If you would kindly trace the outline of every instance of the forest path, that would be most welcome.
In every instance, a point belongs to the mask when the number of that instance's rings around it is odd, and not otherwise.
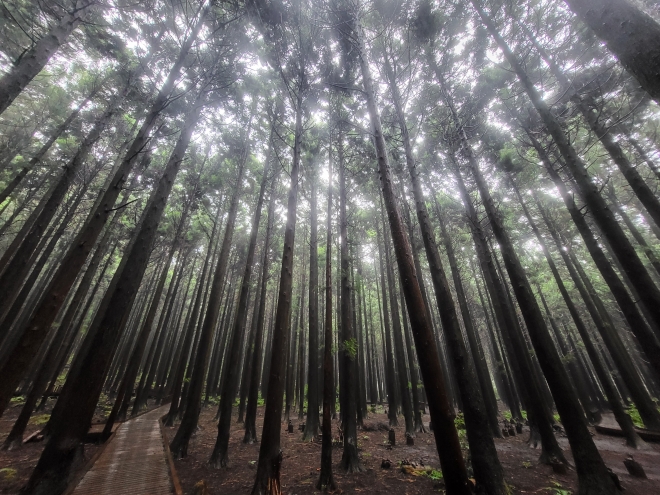
[[[163,406],[120,425],[113,438],[91,468],[73,491],[72,495],[168,495],[174,493],[159,423],[159,418],[163,416],[169,406]]]

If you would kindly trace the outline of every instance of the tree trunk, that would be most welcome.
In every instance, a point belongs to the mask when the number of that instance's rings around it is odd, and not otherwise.
[[[358,52],[369,114],[373,130],[381,184],[396,256],[412,329],[434,429],[434,434],[446,485],[447,491],[456,494],[466,494],[470,493],[465,464],[462,457],[458,435],[453,421],[453,417],[431,325],[427,318],[426,307],[421,294],[413,262],[411,248],[406,235],[391,177],[386,145],[375,100],[373,84],[364,42],[364,34],[358,19],[353,17]]]
[[[182,458],[187,456],[188,443],[197,426],[198,419],[201,409],[201,401],[204,382],[209,360],[212,340],[218,317],[222,294],[222,287],[227,269],[229,255],[231,248],[240,195],[243,188],[243,175],[249,152],[249,147],[248,137],[250,133],[248,124],[248,129],[244,139],[242,154],[239,159],[236,181],[227,219],[222,245],[215,270],[209,296],[207,309],[202,326],[197,352],[194,363],[183,418],[175,436],[170,445],[170,449],[174,458]]]
[[[89,154],[96,143],[118,109],[117,105],[128,89],[127,86],[113,98],[106,109],[96,120],[93,127],[83,140],[76,153],[64,168],[57,181],[46,194],[48,198],[41,212],[35,211],[36,216],[30,231],[22,241],[15,255],[6,267],[0,278],[0,287],[4,295],[0,302],[0,317],[4,317],[18,294],[24,278],[31,266],[28,261],[35,251],[43,235],[72,185],[76,176],[85,163]],[[10,323],[4,320],[0,329],[0,335],[6,334]]]
[[[285,373],[284,362],[287,345],[287,338],[291,328],[291,306],[293,275],[293,261],[296,219],[298,200],[298,181],[302,148],[303,127],[302,116],[303,93],[299,87],[296,99],[296,118],[294,138],[293,159],[290,176],[291,180],[287,208],[287,220],[285,230],[278,296],[272,340],[265,415],[257,469],[252,495],[280,495],[280,468],[282,456],[280,449],[280,436]]]
[[[346,173],[343,155],[343,135],[340,130],[338,144],[339,190],[340,212],[340,243],[341,290],[340,305],[341,329],[339,348],[339,353],[343,356],[340,371],[340,390],[344,391],[344,397],[341,409],[343,436],[343,451],[340,466],[347,473],[362,472],[362,467],[358,456],[357,443],[357,397],[358,387],[356,374],[357,370],[356,364],[358,349],[352,313],[350,265],[348,246],[348,229],[346,189]]]
[[[334,401],[335,389],[332,350],[333,345],[332,330],[332,314],[333,310],[332,295],[332,177],[332,155],[330,146],[328,165],[328,185],[326,219],[326,249],[325,272],[325,312],[324,335],[323,368],[323,403],[321,459],[320,466],[320,476],[316,486],[317,489],[334,491],[337,487],[332,473],[332,405]]]
[[[414,435],[414,421],[410,394],[408,386],[409,383],[405,357],[405,350],[401,326],[400,316],[396,294],[397,294],[395,277],[393,272],[392,263],[390,256],[390,243],[387,237],[387,229],[383,218],[382,217],[385,242],[384,248],[385,252],[385,263],[390,301],[390,307],[392,315],[392,326],[394,341],[393,339],[400,395],[406,430],[406,434]],[[381,206],[381,215],[383,210]]]
[[[25,177],[43,158],[55,142],[70,126],[73,120],[77,117],[80,112],[94,96],[98,90],[94,89],[69,115],[50,135],[46,141],[28,162],[19,172],[15,177],[11,179],[5,188],[0,193],[0,205],[10,196]]]
[[[114,204],[131,169],[149,141],[149,135],[154,126],[159,115],[169,102],[168,98],[174,87],[189,51],[203,24],[206,8],[201,13],[191,33],[184,43],[178,57],[134,140],[103,194],[85,223],[85,227],[78,235],[71,245],[60,266],[44,293],[41,303],[37,306],[16,349],[12,354],[10,361],[0,368],[0,375],[4,377],[0,384],[0,410],[4,410],[11,396],[30,363],[31,358],[36,352],[46,336],[70,289],[113,210]]]
[[[72,367],[80,372],[69,376],[49,422],[50,437],[25,490],[26,494],[61,493],[66,487],[71,468],[79,453],[78,447],[88,430],[103,384],[105,376],[119,338],[119,333],[123,327],[145,271],[163,212],[196,123],[201,116],[198,100],[188,114],[179,138],[156,188],[152,195],[139,223],[139,227],[115,274],[101,306],[102,310],[98,312],[86,339],[90,342],[89,351],[78,357],[79,364]]]
[[[278,167],[271,179],[269,191],[270,196],[268,208],[268,214],[266,232],[264,243],[262,268],[260,284],[261,289],[253,355],[245,423],[244,443],[253,443],[257,441],[256,430],[256,418],[258,397],[262,366],[263,362],[263,345],[265,325],[267,289],[271,259],[269,253],[273,229],[275,201],[275,185],[280,172]],[[270,155],[273,144],[272,140],[273,136],[271,131],[268,160],[272,157]],[[266,350],[270,349],[270,344],[266,346]]]
[[[385,55],[385,66],[403,139],[407,165],[412,183],[416,209],[435,291],[438,308],[441,316],[443,327],[453,361],[462,401],[473,464],[478,483],[486,488],[488,494],[502,494],[506,493],[502,469],[499,462],[492,437],[492,430],[498,431],[495,406],[495,425],[489,428],[489,418],[483,395],[486,391],[480,389],[473,361],[467,351],[459,324],[456,310],[430,223],[416,169],[407,127],[394,74],[387,55]],[[394,318],[398,318],[395,311]]]
[[[98,2],[94,0],[78,0],[74,2],[73,9],[64,13],[41,39],[36,42],[32,48],[20,57],[13,66],[11,71],[0,79],[0,115],[4,112],[35,76],[39,73],[52,57],[67,40],[70,35]]]
[[[435,206],[439,209],[436,213],[441,230],[443,242],[448,259],[456,293],[473,359],[475,366],[475,370],[480,386],[486,411],[493,436],[499,438],[503,437],[498,422],[498,413],[497,404],[490,376],[485,359],[479,351],[479,345],[477,339],[477,333],[470,314],[468,303],[451,239],[447,231],[445,223],[436,200]],[[447,297],[451,296],[447,286]],[[442,328],[447,328],[445,323]],[[465,404],[465,397],[462,402]]]
[[[215,445],[209,462],[212,467],[226,467],[228,462],[228,448],[230,433],[232,408],[235,397],[238,391],[240,371],[240,359],[242,353],[247,315],[248,298],[256,248],[260,220],[264,196],[268,179],[268,160],[263,167],[262,178],[250,234],[246,262],[239,294],[239,299],[236,314],[228,348],[228,360],[226,371],[220,395],[218,433]],[[257,98],[251,111],[255,113]]]
[[[660,25],[647,15],[627,0],[564,0],[569,6],[585,24],[591,28],[607,45],[609,49],[619,60],[624,67],[635,77],[642,87],[656,102],[660,103]]]
[[[313,169],[310,179],[310,257],[309,264],[310,268],[309,283],[309,309],[308,313],[309,331],[307,407],[307,411],[303,441],[312,441],[318,435],[320,426],[319,409],[319,378],[318,374],[319,364],[319,340],[318,275],[318,238],[317,215],[317,197],[318,163],[312,162]]]
[[[660,354],[660,344],[642,316],[636,305],[601,248],[582,213],[575,204],[573,196],[569,194],[560,176],[554,169],[546,152],[530,132],[527,132],[535,149],[545,166],[548,173],[555,184],[591,256],[613,295],[630,326],[645,352],[650,357],[649,361],[658,376],[660,376],[660,362],[652,357]],[[598,324],[603,320],[596,315],[602,312],[590,306],[587,298],[583,295],[585,302],[599,331],[606,342],[612,342],[608,347],[614,352],[621,348],[620,339],[614,327],[607,324]],[[631,387],[641,386],[637,378],[630,378],[636,374],[630,367],[624,358],[617,361],[617,367],[630,370],[631,374],[626,381],[631,383]],[[652,418],[658,413],[652,408],[644,408],[646,417],[653,423]],[[644,394],[640,387],[640,393],[637,397],[641,405],[645,403]]]
[[[388,407],[388,417],[390,426],[398,426],[396,396],[395,392],[396,384],[394,357],[390,325],[385,278],[386,271],[384,258],[382,252],[382,248],[384,240],[381,234],[380,222],[376,221],[377,241],[380,265],[380,285],[382,296],[382,315],[381,319],[384,329],[383,339],[385,343],[385,372]],[[374,271],[378,274],[378,269]]]
[[[644,443],[634,430],[632,421],[625,411],[620,401],[611,377],[604,368],[595,348],[588,330],[567,290],[547,247],[522,198],[514,183],[514,188],[528,221],[540,244],[560,292],[567,306],[597,373],[616,419],[619,425],[626,436],[627,445],[638,448]],[[541,292],[542,303],[546,304]]]
[[[173,364],[172,369],[176,371],[172,384],[172,397],[169,410],[164,421],[165,426],[173,426],[175,418],[179,414],[184,376],[189,357],[197,324],[201,316],[202,301],[204,297],[206,286],[205,282],[208,272],[209,263],[212,263],[214,241],[218,227],[220,216],[222,210],[219,204],[217,210],[215,219],[209,240],[206,257],[197,284],[198,286],[193,307],[189,321],[187,326],[184,330],[185,334],[180,353],[177,362]]]

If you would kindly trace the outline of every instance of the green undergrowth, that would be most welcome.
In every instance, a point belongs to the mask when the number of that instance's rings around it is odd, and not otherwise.
[[[627,409],[627,411],[634,425],[639,428],[643,428],[644,424],[639,412],[635,404],[631,404]]]
[[[50,418],[50,414],[42,414],[40,415],[35,415],[30,418],[29,423],[33,425],[40,426],[47,424]]]
[[[16,475],[17,474],[17,470],[12,468],[0,468],[0,475],[3,479],[8,481],[13,479]]]

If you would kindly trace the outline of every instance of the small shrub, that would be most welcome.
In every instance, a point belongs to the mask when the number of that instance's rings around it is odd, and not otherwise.
[[[425,473],[427,477],[434,481],[438,481],[442,479],[443,475],[441,471],[433,469],[431,469],[425,472]]]
[[[455,425],[458,430],[463,430],[466,428],[464,416],[462,412],[458,412],[454,420]]]

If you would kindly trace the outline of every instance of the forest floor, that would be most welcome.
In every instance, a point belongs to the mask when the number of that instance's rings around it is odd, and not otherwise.
[[[10,451],[0,450],[0,494],[14,495],[18,493],[21,487],[25,485],[38,461],[44,446],[44,441],[23,444],[22,448]],[[21,410],[22,405],[21,401],[16,401],[8,408],[0,419],[0,445],[4,442]],[[55,403],[55,399],[49,399],[44,409],[38,413],[33,415],[25,431],[24,440],[32,434],[41,430],[48,421],[50,414]],[[85,443],[82,458],[73,474],[74,477],[88,467],[89,461],[101,447],[101,445],[90,443]],[[112,408],[112,403],[102,400],[97,408],[92,421],[94,431],[102,429],[106,416]],[[156,407],[150,403],[148,409]]]
[[[342,474],[338,466],[342,451],[339,445],[333,449],[334,475],[339,490],[335,493],[356,494],[416,495],[420,494],[443,493],[443,484],[440,478],[439,463],[432,433],[418,433],[414,440],[415,446],[405,446],[404,426],[395,427],[397,444],[388,450],[387,418],[380,406],[375,413],[371,413],[364,424],[376,431],[358,430],[360,457],[365,472],[351,475]],[[185,495],[191,494],[196,483],[204,479],[213,495],[249,494],[253,484],[258,456],[259,444],[246,445],[242,443],[244,429],[235,419],[232,423],[230,446],[230,468],[213,470],[207,463],[216,440],[215,406],[203,409],[199,424],[200,428],[191,441],[188,458],[174,461]],[[555,474],[551,467],[538,464],[538,450],[530,449],[527,444],[528,430],[525,426],[524,434],[495,441],[508,483],[516,494],[563,495],[577,494],[577,479],[574,469],[565,475]],[[596,444],[607,465],[618,475],[627,495],[660,495],[660,444],[649,444],[651,450],[635,451],[626,447],[623,438],[604,436],[594,432]],[[316,494],[315,485],[318,479],[321,445],[316,442],[302,442],[297,413],[292,413],[294,433],[288,434],[283,423],[281,438],[283,460],[281,477],[283,492],[287,495]],[[16,494],[25,483],[36,463],[43,448],[43,442],[27,444],[15,451],[0,451],[0,494]],[[643,466],[649,479],[643,480],[631,478],[622,462],[630,453]],[[4,440],[21,408],[17,405],[9,408],[0,420],[0,441]],[[49,401],[48,407],[31,421],[25,436],[39,430],[47,420],[54,401]],[[96,445],[85,444],[85,460],[79,468],[84,468],[86,462],[100,447]],[[559,432],[559,441],[571,462],[567,439]],[[257,420],[257,432],[261,432],[264,408],[259,406]],[[101,422],[105,413],[104,408],[99,408],[93,422]],[[388,459],[392,466],[388,469],[381,469],[382,459]],[[167,428],[167,434],[171,439],[174,434],[175,428]],[[337,422],[333,422],[333,434],[337,435]],[[424,419],[426,426],[429,420],[428,414]],[[415,463],[402,465],[402,461]]]
[[[439,462],[432,433],[419,433],[414,440],[415,446],[405,446],[405,427],[394,427],[397,444],[388,451],[388,431],[358,431],[360,455],[364,473],[344,475],[338,467],[342,451],[339,446],[333,448],[333,470],[339,493],[353,494],[414,495],[419,494],[444,493],[443,484],[439,477]],[[214,406],[203,409],[199,424],[200,428],[190,444],[187,458],[174,461],[185,495],[191,494],[196,483],[205,480],[212,495],[250,494],[254,480],[260,443],[248,445],[242,443],[244,428],[233,419],[230,446],[230,467],[223,469],[213,469],[207,464],[217,436]],[[538,464],[539,451],[529,448],[526,441],[530,432],[526,426],[522,435],[496,440],[497,450],[505,471],[507,482],[516,494],[563,495],[577,494],[577,477],[573,469],[565,475],[555,474],[550,466]],[[660,495],[660,444],[651,444],[651,450],[637,451],[627,448],[622,438],[604,436],[594,432],[596,443],[607,465],[618,475],[627,495]],[[316,494],[315,485],[318,480],[321,445],[316,442],[302,442],[297,413],[293,413],[294,434],[287,433],[286,424],[282,424],[281,443],[283,458],[281,473],[282,490],[287,495]],[[623,461],[630,453],[644,467],[649,480],[635,479],[627,473]],[[384,411],[380,407],[375,414],[371,413],[364,425],[375,427],[389,424]],[[572,463],[567,440],[560,432],[558,440]],[[259,407],[257,419],[257,432],[261,432],[264,408]],[[381,469],[383,458],[392,461],[389,469]],[[415,462],[416,466],[400,465],[400,461]],[[173,437],[176,428],[169,428],[168,437]],[[337,434],[337,423],[333,421],[333,435]],[[430,418],[427,414],[424,418],[426,426]]]

